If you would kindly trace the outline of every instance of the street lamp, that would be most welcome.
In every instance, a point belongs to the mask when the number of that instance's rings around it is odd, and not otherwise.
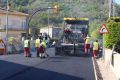
[[[55,7],[48,7],[48,37],[49,35],[49,30],[50,18],[50,9],[54,9],[55,14],[56,13],[60,12],[58,11],[60,10],[58,5],[53,6]]]
[[[48,36],[49,34],[49,22],[50,24],[49,16],[50,12],[49,9],[56,9],[58,12],[59,8],[58,9],[59,6],[55,7],[51,7],[43,8],[40,7],[36,9],[36,10],[31,13],[31,15],[27,17],[27,26],[29,29],[29,24],[32,18],[36,13],[40,11],[44,11],[48,10]],[[28,29],[26,29],[27,37],[29,32]]]
[[[49,36],[49,26],[50,18],[49,13],[50,15],[50,10],[49,9],[51,9],[51,7],[48,7],[48,36]]]
[[[6,5],[6,27],[5,25],[6,29],[6,53],[7,53],[8,41],[8,13],[9,7],[8,0],[7,0]]]

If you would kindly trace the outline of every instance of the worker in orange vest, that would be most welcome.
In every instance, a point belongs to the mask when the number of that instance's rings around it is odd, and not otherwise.
[[[96,58],[99,53],[99,44],[97,39],[93,44],[93,57],[95,57]]]
[[[88,54],[90,53],[90,42],[91,40],[89,36],[87,34],[87,37],[85,39],[85,48],[84,46],[85,50],[85,53]]]

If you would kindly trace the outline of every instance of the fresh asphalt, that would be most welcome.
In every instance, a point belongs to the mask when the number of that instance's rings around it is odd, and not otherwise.
[[[42,59],[34,57],[32,58],[26,58],[22,55],[24,54],[12,55],[10,55],[0,56],[0,67],[1,65],[0,72],[0,80],[95,80],[95,76],[94,71],[92,59],[91,57],[81,57],[63,56],[55,56],[52,51],[54,50],[49,48],[48,53],[51,54],[49,58]]]

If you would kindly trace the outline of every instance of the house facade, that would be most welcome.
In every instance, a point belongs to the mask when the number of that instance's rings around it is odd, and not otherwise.
[[[26,33],[27,27],[26,22],[28,15],[28,14],[23,13],[15,11],[10,11],[12,10],[8,11],[8,25],[6,30],[6,10],[0,8],[0,39],[6,40],[6,36],[8,36],[8,38],[11,37],[13,37],[17,39],[21,39],[22,34],[25,33]]]

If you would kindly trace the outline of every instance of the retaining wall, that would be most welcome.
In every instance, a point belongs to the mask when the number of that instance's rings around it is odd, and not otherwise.
[[[107,66],[111,66],[110,67],[113,71],[118,79],[119,80],[120,80],[120,54],[116,52],[113,52],[113,51],[109,49],[105,49],[105,55],[104,59]]]

